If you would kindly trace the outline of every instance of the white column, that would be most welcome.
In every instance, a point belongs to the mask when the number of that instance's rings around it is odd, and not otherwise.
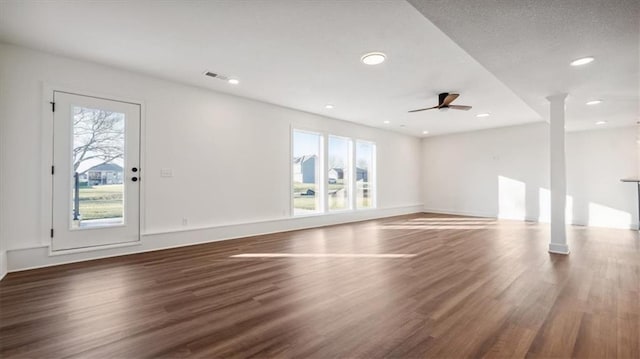
[[[551,203],[551,228],[549,248],[549,252],[560,254],[569,254],[569,250],[566,239],[566,226],[565,219],[566,197],[566,175],[565,152],[565,100],[568,94],[557,94],[546,98],[550,103],[550,181]]]

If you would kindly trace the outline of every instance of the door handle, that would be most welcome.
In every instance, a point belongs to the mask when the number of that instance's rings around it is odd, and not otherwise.
[[[133,177],[130,179],[134,182],[138,181],[138,177]]]
[[[138,168],[134,167],[132,168],[132,172],[134,172],[134,173],[138,171]]]

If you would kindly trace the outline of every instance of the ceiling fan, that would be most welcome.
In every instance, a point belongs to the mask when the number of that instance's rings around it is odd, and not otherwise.
[[[446,110],[448,109],[465,110],[465,111],[470,110],[473,106],[459,105],[450,105],[460,94],[446,93],[439,93],[439,104],[436,106],[427,108],[419,109],[408,111],[409,113],[435,109]]]

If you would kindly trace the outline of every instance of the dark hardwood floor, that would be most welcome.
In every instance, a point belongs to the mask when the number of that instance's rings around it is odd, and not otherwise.
[[[539,224],[439,215],[421,214],[329,227],[275,234],[13,273],[0,282],[0,357],[84,358],[209,357],[365,357],[604,357],[640,358],[640,239],[636,231],[573,227],[568,231],[572,253],[568,256],[548,254],[548,226]]]

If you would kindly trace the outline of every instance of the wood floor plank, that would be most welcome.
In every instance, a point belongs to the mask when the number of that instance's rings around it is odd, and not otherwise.
[[[570,227],[567,234],[572,252],[568,257],[547,253],[549,227],[543,224],[435,214],[416,214],[363,222],[272,234],[13,273],[0,282],[0,357],[147,358],[169,357],[292,358],[356,358],[473,357],[496,358],[546,357],[640,358],[640,239],[636,231],[578,227]]]

